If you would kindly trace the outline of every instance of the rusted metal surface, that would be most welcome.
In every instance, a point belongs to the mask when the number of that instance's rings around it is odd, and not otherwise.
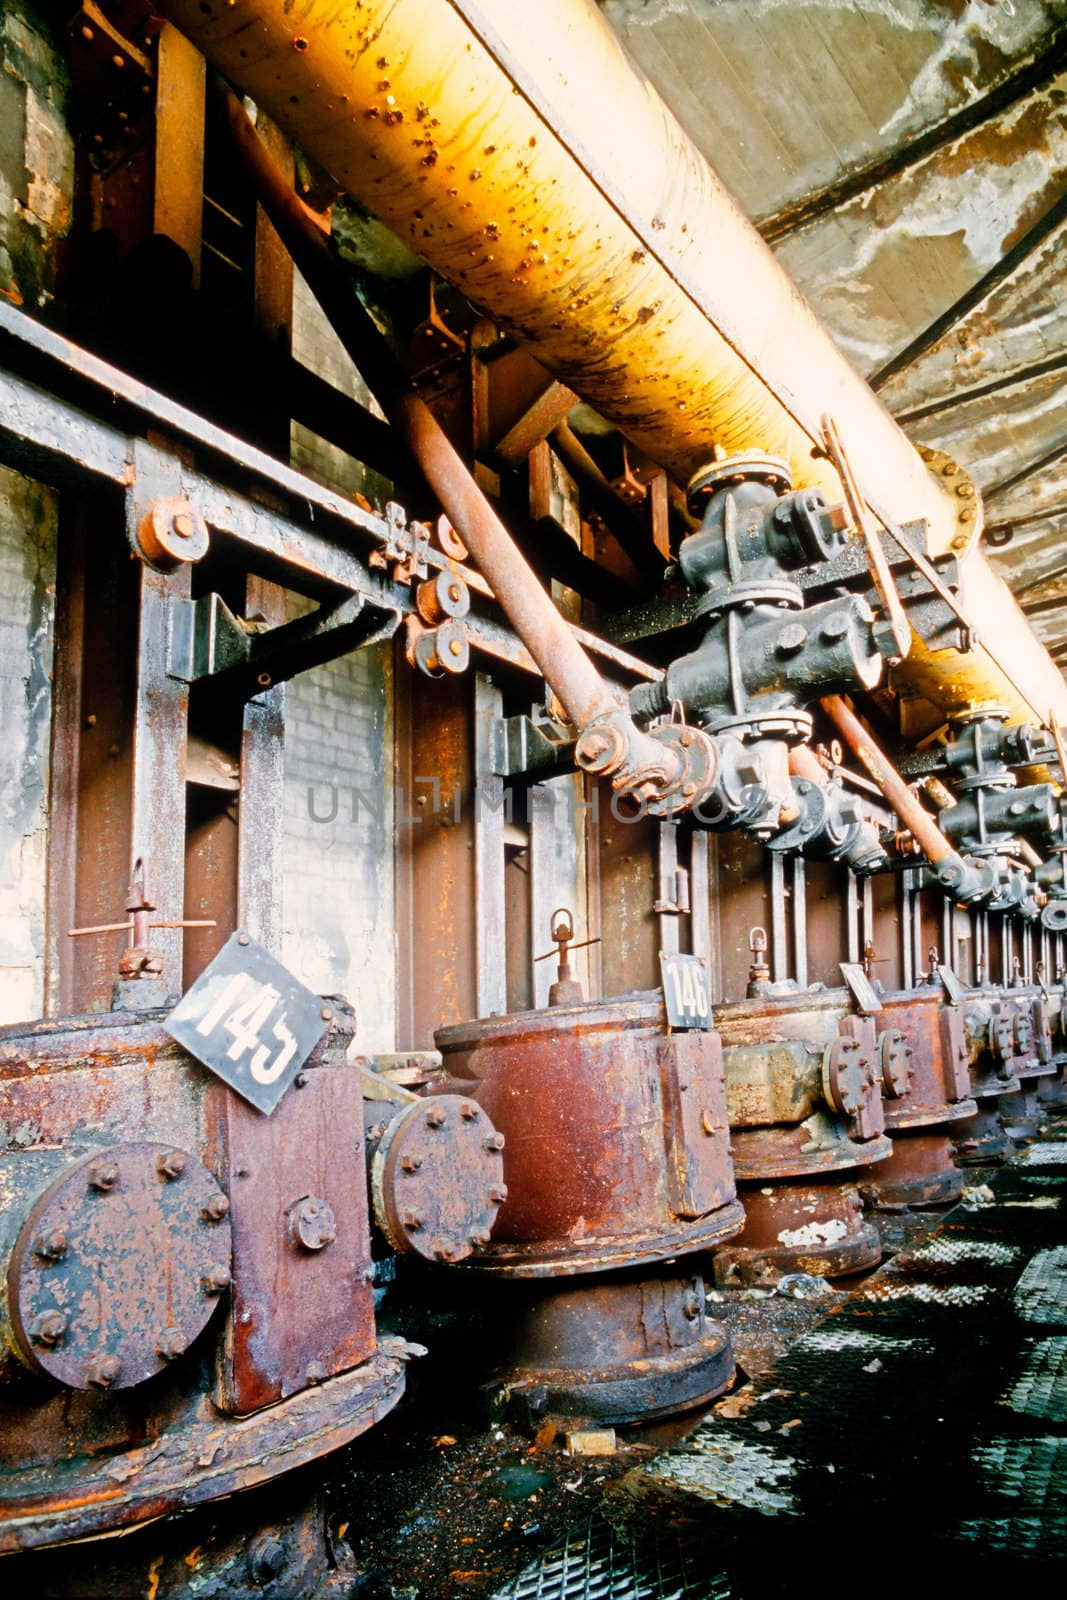
[[[983,1097],[978,1102],[978,1112],[973,1116],[955,1125],[952,1130],[953,1148],[956,1161],[963,1167],[978,1167],[997,1164],[1011,1153],[1011,1145],[1001,1117],[1002,1107],[1000,1101],[991,1097]],[[1011,1098],[1015,1098],[1020,1092],[1017,1082]]]
[[[476,873],[482,863],[473,846],[479,813],[473,790],[474,756],[467,720],[473,690],[469,678],[416,682],[408,671],[397,682],[398,794],[402,805],[397,840],[399,956],[399,1014],[402,1038],[416,1048],[430,1047],[436,1027],[474,1014],[478,999],[476,948]]]
[[[435,494],[492,588],[495,597],[580,734],[575,756],[581,765],[659,789],[671,786],[682,765],[672,747],[638,730],[616,700],[530,568],[437,419],[415,389],[375,323],[351,289],[322,236],[258,137],[241,103],[232,92],[225,91],[225,109],[231,135],[259,199],[348,352],[360,368],[387,415],[399,429]]]
[[[82,489],[93,482],[128,487],[134,454],[147,471],[173,467],[175,458],[102,419],[112,417],[116,397],[125,413],[146,419],[150,427],[209,451],[241,489],[180,463],[180,487],[212,530],[238,542],[249,570],[269,579],[283,574],[289,586],[316,596],[335,594],[338,586],[373,601],[406,603],[407,592],[362,562],[353,547],[385,549],[394,535],[386,519],[271,457],[0,302],[0,332],[7,354],[64,393],[73,374],[92,398],[95,416],[5,371],[0,376],[4,428],[0,429],[0,458],[22,471]],[[493,616],[483,615],[471,623],[471,638],[483,651],[530,674],[538,669],[520,641]],[[617,676],[654,679],[659,671],[583,629],[571,628],[581,645]],[[469,567],[463,576],[473,591],[485,599],[492,593],[484,577]],[[271,488],[271,504],[243,493],[246,476]],[[437,570],[451,570],[454,558],[429,546],[424,560]],[[274,508],[279,493],[297,510],[291,515]],[[313,528],[294,519],[305,514],[316,523]]]
[[[746,1219],[744,1232],[714,1254],[714,1273],[717,1286],[734,1289],[773,1283],[786,1273],[802,1272],[821,1277],[837,1277],[876,1266],[881,1258],[881,1244],[876,1230],[864,1219],[862,1201],[855,1183],[828,1181],[817,1183],[781,1183],[771,1186],[746,1185],[742,1192]]]
[[[533,1421],[549,1416],[614,1424],[642,1421],[705,1404],[725,1388],[733,1375],[733,1358],[727,1330],[707,1317],[702,1274],[677,1269],[652,1276],[632,1273],[553,1286],[545,1290],[501,1285],[497,1290],[503,1338],[492,1382]]]
[[[882,1012],[878,1015],[880,1065],[882,1069],[886,1130],[892,1132],[948,1122],[973,1114],[977,1108],[970,1096],[967,1049],[960,1008],[942,1005],[940,990],[927,989],[882,996]]]
[[[222,11],[170,0],[166,11],[256,103],[266,106],[347,187],[419,248],[435,268],[506,325],[519,328],[557,375],[630,433],[660,463],[688,478],[713,438],[730,451],[783,443],[801,484],[831,482],[810,451],[825,410],[840,418],[863,491],[901,520],[926,514],[937,553],[957,538],[970,546],[979,502],[946,496],[841,359],[647,83],[632,72],[595,8],[581,0],[558,0],[537,10],[538,47],[501,0],[471,0],[435,8],[433,29],[402,6],[341,15],[309,8],[301,23],[309,49],[294,51],[291,20],[278,0],[248,0]],[[970,549],[961,600],[978,629],[995,617],[998,624],[970,654],[914,649],[900,671],[938,705],[990,697],[1007,701],[1016,717],[1043,715],[1046,702],[1067,707],[1067,688],[980,551]],[[345,96],[363,96],[365,116],[346,115]],[[594,77],[587,94],[577,88],[575,61]],[[421,195],[420,218],[412,217],[411,192]],[[258,40],[254,53],[243,42],[250,27]]]
[[[82,1543],[5,1557],[5,1576],[16,1591],[32,1592],[49,1600],[108,1600],[131,1591],[131,1584],[146,1572],[157,1600],[200,1600],[225,1595],[225,1600],[262,1600],[263,1595],[299,1595],[310,1600],[327,1600],[355,1581],[354,1561],[336,1536],[337,1522],[326,1501],[321,1472],[312,1466],[277,1483],[245,1491],[237,1517],[232,1502],[210,1505],[124,1533],[123,1538],[95,1543],[89,1555]]]
[[[973,874],[962,861],[935,821],[916,799],[872,736],[840,696],[823,698],[822,705],[853,753],[879,787],[892,809],[911,833],[929,861],[938,871],[946,887],[968,898],[972,897],[977,886],[972,882]]]
[[[703,1248],[735,1232],[743,1219],[735,1198],[719,1042],[714,1033],[668,1034],[661,1001],[649,999],[555,1008],[483,1020],[437,1031],[435,1038],[457,1089],[477,1100],[506,1139],[506,1195],[491,1243],[475,1254],[474,1265],[507,1276],[531,1277],[606,1270]]]
[[[308,1066],[269,1119],[223,1088],[212,1090],[218,1159],[233,1199],[233,1289],[228,1309],[228,1334],[218,1369],[218,1402],[226,1412],[245,1415],[358,1365],[373,1354],[375,1344],[368,1209],[362,1146],[363,1101],[360,1071],[353,1065]],[[333,1230],[325,1225],[324,1207],[336,1218]]]
[[[153,1377],[188,1349],[207,1324],[230,1285],[229,1201],[212,1174],[186,1151],[167,1144],[126,1141],[67,1162],[30,1209],[14,1243],[7,1269],[7,1308],[15,1351],[30,1368],[69,1388],[125,1389]]]
[[[10,1356],[2,1368],[0,1550],[28,1548],[122,1528],[262,1482],[344,1443],[385,1414],[402,1392],[402,1350],[376,1347],[370,1297],[359,1069],[310,1065],[305,1083],[242,1146],[243,1172],[215,1165],[218,1132],[228,1133],[231,1159],[236,1149],[235,1123],[217,1103],[228,1095],[164,1033],[161,1014],[124,1013],[0,1029],[0,1179],[5,1250],[15,1247],[7,1277],[16,1338],[36,1367],[32,1374]],[[230,1364],[229,1338],[237,1338],[239,1377],[252,1369],[255,1405],[271,1399],[270,1380],[304,1391],[239,1423],[221,1417],[214,1388],[218,1344],[224,1378]],[[242,1323],[250,1289],[256,1296],[256,1319]],[[225,1300],[226,1338],[214,1308]],[[347,1122],[354,1137],[336,1138]]]
[[[391,1120],[377,1143],[370,1172],[374,1219],[394,1250],[452,1265],[469,1257],[474,1249],[486,1247],[504,1195],[504,1135],[497,1131],[482,1108],[471,1098],[444,1093],[405,1108]]]
[[[716,1024],[724,1042],[727,1095],[735,1169],[740,1180],[760,1180],[818,1174],[868,1164],[889,1155],[872,1028],[852,1016],[847,990],[770,995],[717,1007]]]
[[[611,33],[590,5],[554,0],[516,30],[516,14],[500,3],[435,6],[433,12],[365,7],[350,15],[309,8],[300,22],[308,48],[294,51],[292,20],[271,0],[248,0],[219,12],[169,0],[166,11],[229,76],[295,134],[326,168],[491,314],[518,328],[561,379],[626,428],[654,457],[685,477],[706,459],[710,438],[738,450],[784,440],[804,484],[831,481],[809,454],[822,410],[831,408],[849,422],[847,441],[865,475],[907,499],[907,515],[947,510],[903,440],[802,308],[775,263],[646,83],[631,71]],[[411,218],[411,192],[421,194],[422,221]],[[241,57],[242,41],[251,28],[258,48]],[[372,113],[352,118],[342,95]]]
[[[0,1521],[0,1552],[29,1549],[125,1528],[249,1488],[301,1466],[351,1441],[392,1409],[403,1392],[406,1347],[399,1341],[385,1341],[371,1360],[325,1384],[240,1420],[221,1418],[203,1387],[186,1394],[184,1384],[158,1403],[139,1428],[137,1442],[121,1454],[81,1454],[87,1440],[78,1440],[74,1450],[42,1465],[6,1473],[3,1489],[4,1516]]]
[[[955,1200],[962,1193],[964,1178],[954,1159],[952,1140],[947,1132],[898,1133],[893,1139],[892,1154],[863,1179],[859,1189],[865,1201],[876,1208],[921,1207],[945,1204]],[[976,1115],[977,1109],[973,1101],[964,1103],[973,1107]]]

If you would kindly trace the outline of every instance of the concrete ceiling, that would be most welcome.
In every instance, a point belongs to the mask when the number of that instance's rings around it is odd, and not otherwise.
[[[989,552],[1055,656],[1067,661],[1067,6],[1031,0],[599,0],[629,52],[757,225],[842,347],[916,441],[946,450],[972,472],[985,497]]]

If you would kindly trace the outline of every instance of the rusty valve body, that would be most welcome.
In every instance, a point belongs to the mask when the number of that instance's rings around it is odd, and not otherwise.
[[[584,1004],[564,990],[557,999],[571,1000],[539,1011],[489,1018],[440,1030],[436,1036],[453,1088],[481,1107],[506,1137],[503,1203],[493,1238],[475,1250],[469,1263],[498,1283],[497,1313],[508,1306],[512,1342],[498,1380],[509,1395],[522,1397],[527,1411],[622,1422],[687,1408],[722,1391],[734,1370],[728,1334],[705,1319],[702,1283],[696,1275],[648,1268],[727,1239],[743,1226],[730,1157],[721,1047],[714,1031],[669,1032],[659,996]]]
[[[439,1030],[435,1038],[455,1087],[479,1104],[506,1138],[507,1193],[491,1243],[474,1254],[473,1265],[508,1276],[529,1277],[596,1271],[663,1259],[667,1255],[704,1248],[737,1230],[743,1218],[735,1197],[718,1035],[711,1032],[668,1033],[661,1000],[645,998],[568,1006],[484,1019]]]

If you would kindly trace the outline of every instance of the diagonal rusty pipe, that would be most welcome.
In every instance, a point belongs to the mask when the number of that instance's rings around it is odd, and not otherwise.
[[[822,698],[820,703],[856,757],[885,797],[891,808],[910,832],[931,865],[941,886],[962,903],[969,904],[986,897],[995,885],[989,866],[968,861],[958,854],[936,822],[922,806],[876,741],[840,695]]]
[[[524,559],[478,485],[356,295],[353,284],[333,256],[328,243],[261,140],[236,94],[220,83],[215,87],[237,152],[257,198],[325,314],[387,416],[402,435],[420,469],[493,590],[496,599],[579,733],[576,757],[580,764],[619,783],[637,779],[650,795],[677,779],[681,765],[675,751],[636,727],[611,692]]]

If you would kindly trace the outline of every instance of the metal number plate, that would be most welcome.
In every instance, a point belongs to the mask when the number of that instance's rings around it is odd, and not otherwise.
[[[877,1013],[882,1009],[882,1002],[865,972],[863,966],[857,963],[843,963],[839,964],[840,970],[861,1014],[870,1015]]]
[[[663,987],[668,1023],[674,1029],[710,1029],[713,1025],[709,978],[706,958],[697,956],[660,951],[660,961]]]
[[[165,1028],[180,1044],[258,1110],[267,1114],[273,1111],[326,1029],[321,999],[292,976],[265,948],[239,931],[234,933],[167,1018]]]

